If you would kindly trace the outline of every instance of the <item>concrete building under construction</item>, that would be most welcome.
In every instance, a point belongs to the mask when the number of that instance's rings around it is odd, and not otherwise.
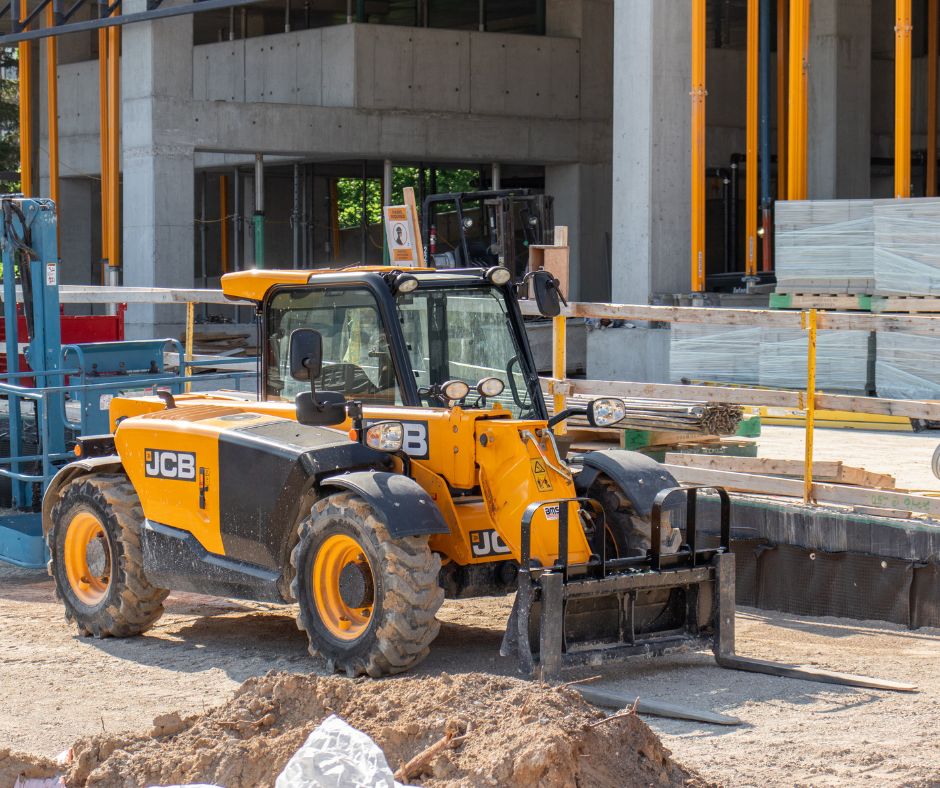
[[[770,243],[763,249],[760,211],[781,197],[830,198],[896,196],[896,170],[917,195],[936,193],[936,2],[930,0],[876,3],[871,0],[751,0],[396,0],[173,3],[128,0],[116,5],[13,3],[31,41],[20,46],[25,113],[25,191],[58,197],[64,281],[99,284],[103,265],[119,266],[124,284],[152,286],[213,285],[222,272],[255,266],[257,229],[264,224],[262,253],[267,266],[337,266],[382,256],[379,228],[337,226],[337,179],[381,180],[389,167],[419,167],[419,191],[433,191],[435,172],[458,168],[474,170],[478,186],[523,186],[555,195],[555,223],[569,226],[575,298],[639,303],[676,294],[741,286],[741,275],[771,268]],[[169,307],[138,307],[129,312],[128,335],[154,336],[178,321]],[[125,23],[106,32],[95,28],[120,13]],[[900,116],[907,107],[907,134],[895,116],[896,74]],[[894,166],[896,143],[913,169]],[[895,64],[897,51],[910,63],[907,79]],[[56,43],[50,80],[50,40]]]

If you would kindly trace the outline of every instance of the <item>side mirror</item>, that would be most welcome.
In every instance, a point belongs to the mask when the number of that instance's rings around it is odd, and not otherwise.
[[[538,311],[543,317],[554,317],[559,315],[561,310],[560,295],[558,288],[558,282],[549,271],[541,270],[529,274],[527,278],[531,278],[532,286]]]
[[[296,381],[305,382],[314,380],[320,375],[322,368],[322,336],[317,330],[306,328],[299,328],[291,332],[289,343],[289,369],[291,377]]]

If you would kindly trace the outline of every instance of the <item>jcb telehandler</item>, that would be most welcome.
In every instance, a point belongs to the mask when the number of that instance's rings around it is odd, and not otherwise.
[[[719,543],[703,547],[696,533],[696,490],[682,488],[653,460],[627,451],[598,451],[567,459],[556,444],[551,427],[577,413],[602,427],[623,418],[623,401],[599,398],[587,409],[548,416],[516,298],[517,283],[506,268],[448,270],[357,267],[338,271],[245,271],[222,277],[226,295],[256,302],[264,339],[258,400],[234,393],[118,397],[109,406],[113,434],[80,439],[77,458],[57,474],[43,500],[43,520],[57,592],[80,633],[98,637],[139,635],[155,623],[170,589],[299,605],[298,626],[308,634],[310,651],[351,676],[402,672],[422,660],[439,631],[435,615],[445,596],[463,597],[518,589],[503,647],[530,674],[538,660],[544,677],[555,678],[565,664],[664,651],[692,639],[711,639],[718,661],[727,666],[778,673],[796,670],[739,658],[733,654],[734,559],[729,550],[729,501],[721,489]],[[528,282],[544,315],[559,311],[557,283],[541,271]]]

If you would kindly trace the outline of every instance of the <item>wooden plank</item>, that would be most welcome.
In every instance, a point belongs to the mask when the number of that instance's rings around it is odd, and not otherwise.
[[[566,317],[603,318],[654,322],[740,325],[787,328],[802,328],[799,312],[784,310],[636,305],[588,303],[576,302],[561,310]],[[819,330],[854,330],[909,331],[932,335],[940,335],[940,316],[892,314],[877,314],[862,312],[823,312],[816,318]],[[524,315],[539,316],[534,301],[520,301],[520,307]]]
[[[817,502],[850,506],[861,506],[896,509],[927,514],[936,517],[940,517],[940,499],[896,491],[874,490],[828,483],[813,483],[813,494]],[[732,491],[803,498],[803,481],[795,479],[695,468],[667,464],[662,467],[683,483],[721,486]]]
[[[653,384],[616,381],[584,380],[569,379],[564,382],[570,386],[570,393],[592,396],[612,396],[678,400],[803,409],[803,393],[795,391],[670,384]],[[866,397],[817,393],[816,404],[818,410],[836,410],[940,421],[940,402],[932,401],[896,400]],[[548,385],[549,381],[545,379],[543,384]]]
[[[878,507],[859,506],[855,506],[851,508],[853,512],[870,516],[886,517],[896,519],[911,519],[912,512],[903,510],[882,508]]]
[[[805,464],[802,460],[793,460],[768,458],[731,457],[673,453],[668,453],[665,458],[666,463],[688,467],[803,478]],[[868,471],[864,469],[844,465],[841,461],[813,461],[813,475],[815,480],[882,489],[895,489],[896,481],[893,476]]]
[[[564,382],[570,386],[570,393],[592,396],[612,396],[722,403],[759,406],[764,405],[801,409],[803,405],[801,392],[792,391],[672,384],[639,383],[619,381],[581,380],[568,379]]]

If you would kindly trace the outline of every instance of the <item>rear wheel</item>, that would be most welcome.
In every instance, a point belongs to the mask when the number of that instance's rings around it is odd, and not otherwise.
[[[49,571],[55,581],[57,597],[64,603],[66,619],[75,623],[82,635],[126,637],[139,634],[150,628],[163,613],[162,603],[169,591],[150,585],[143,572],[139,530],[144,518],[137,495],[128,479],[122,475],[99,475],[80,478],[67,485],[52,512],[52,525],[48,538],[50,553]]]
[[[651,547],[651,520],[638,515],[627,497],[613,480],[601,474],[588,488],[587,496],[600,502],[605,512],[605,533],[603,537],[606,542],[606,557],[617,558],[646,555],[647,550]],[[663,553],[673,553],[678,550],[681,540],[681,532],[671,526],[670,512],[663,512],[661,524],[661,545]],[[596,530],[590,541],[592,550],[600,556],[602,535]]]
[[[290,559],[296,574],[291,588],[300,608],[298,626],[308,633],[310,654],[325,658],[333,669],[354,676],[365,674],[376,677],[405,671],[423,659],[440,628],[435,616],[445,596],[437,581],[441,559],[429,549],[427,536],[412,536],[393,539],[371,507],[355,494],[343,492],[318,500],[300,527],[300,537]]]

